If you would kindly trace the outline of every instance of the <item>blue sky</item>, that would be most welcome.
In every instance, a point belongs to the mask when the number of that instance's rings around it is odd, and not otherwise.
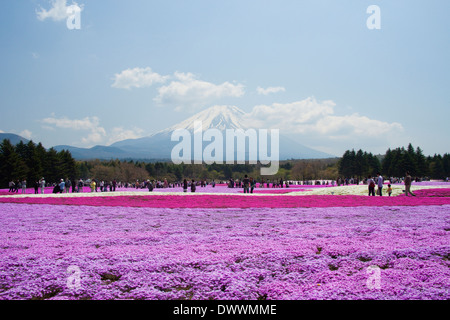
[[[347,149],[361,149],[383,154],[388,147],[406,146],[409,142],[422,148],[427,155],[449,152],[448,146],[450,110],[450,1],[441,0],[421,1],[341,0],[221,1],[78,0],[76,5],[82,9],[80,29],[69,30],[64,8],[75,3],[70,0],[5,0],[0,2],[0,104],[1,108],[0,131],[16,133],[43,143],[47,147],[63,144],[85,147],[110,144],[123,139],[147,136],[183,120],[195,113],[215,105],[235,105],[251,115],[259,127],[276,128],[297,138],[302,144],[340,156]],[[366,11],[371,4],[380,7],[381,29],[370,30],[365,23],[371,14]]]

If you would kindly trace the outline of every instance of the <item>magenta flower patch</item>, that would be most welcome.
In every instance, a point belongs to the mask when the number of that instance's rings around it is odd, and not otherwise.
[[[450,278],[449,257],[450,206],[404,206],[328,208],[215,208],[177,208],[66,206],[42,204],[38,205],[5,203],[0,205],[1,215],[0,272],[0,299],[295,299],[449,299]]]
[[[334,195],[285,195],[281,194],[273,195],[238,195],[234,194],[226,195],[205,194],[167,195],[162,194],[117,196],[89,197],[36,197],[0,198],[0,203],[18,203],[64,205],[77,206],[106,206],[129,207],[170,208],[308,208],[331,207],[366,207],[440,205],[450,204],[450,197],[444,196],[434,196],[438,194],[443,195],[445,191],[430,192],[424,191],[417,196],[376,197],[349,195],[338,196]]]

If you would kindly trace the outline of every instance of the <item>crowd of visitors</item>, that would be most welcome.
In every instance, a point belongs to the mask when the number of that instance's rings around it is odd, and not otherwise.
[[[381,196],[385,193],[391,197],[392,191],[392,185],[402,183],[405,185],[405,195],[416,196],[411,190],[411,183],[414,181],[418,182],[422,180],[418,178],[412,178],[409,172],[406,172],[404,177],[390,177],[386,179],[379,173],[373,177],[370,175],[366,178],[362,179],[354,178],[342,178],[340,177],[335,180],[307,180],[299,181],[295,180],[283,181],[283,179],[262,179],[258,181],[252,177],[246,175],[241,179],[230,179],[227,181],[218,181],[219,184],[225,185],[229,188],[242,188],[245,193],[252,193],[256,187],[261,188],[288,188],[293,185],[329,185],[333,186],[356,185],[363,184],[368,186],[368,192],[369,196],[373,196],[377,195]],[[195,192],[198,187],[203,188],[209,185],[216,187],[216,181],[185,179],[181,181],[170,182],[166,179],[162,180],[147,180],[141,181],[137,180],[131,183],[127,182],[122,182],[114,180],[108,181],[93,179],[61,179],[56,183],[47,183],[44,177],[32,184],[35,194],[45,194],[45,187],[53,187],[52,193],[79,193],[87,191],[94,192],[114,192],[119,188],[126,188],[144,189],[152,191],[156,188],[169,188],[182,187],[184,192],[190,191]],[[9,181],[9,192],[25,194],[28,185],[26,180]],[[444,181],[449,182],[448,177]],[[387,187],[384,192],[385,185]]]

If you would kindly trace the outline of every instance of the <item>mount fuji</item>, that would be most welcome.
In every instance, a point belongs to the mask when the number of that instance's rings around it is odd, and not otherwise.
[[[171,141],[172,132],[178,129],[184,129],[193,134],[195,123],[201,121],[203,131],[210,129],[217,129],[225,135],[225,130],[230,129],[259,129],[253,128],[247,124],[252,123],[245,112],[234,106],[214,106],[198,113],[183,121],[168,128],[146,137],[135,139],[128,139],[114,143],[109,146],[96,146],[90,149],[76,148],[68,146],[59,146],[53,147],[57,150],[64,149],[71,151],[73,157],[77,159],[109,159],[113,158],[122,159],[161,160],[170,160],[172,150],[180,141]],[[280,133],[279,144],[279,160],[298,159],[312,159],[333,158],[335,156],[318,151],[300,144]],[[204,144],[203,149],[207,146]],[[270,151],[270,141],[269,146]]]

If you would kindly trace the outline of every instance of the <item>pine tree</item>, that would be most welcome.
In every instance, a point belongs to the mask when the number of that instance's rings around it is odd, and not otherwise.
[[[417,172],[417,176],[422,177],[424,177],[428,175],[428,169],[427,165],[426,158],[423,154],[423,153],[420,147],[417,147],[416,149],[415,156],[416,168]]]
[[[371,153],[370,152],[367,156],[367,161],[369,165],[369,174],[374,175],[381,171],[381,167],[379,159],[376,157]]]
[[[413,176],[417,176],[417,171],[415,159],[415,153],[413,148],[412,151],[413,149],[412,153],[408,146],[408,151],[402,150],[403,160],[403,170],[404,172],[408,172]]]
[[[383,173],[384,174],[389,177],[393,176],[391,169],[393,154],[390,148],[386,151],[386,152],[381,165],[383,166],[381,168]]]
[[[369,165],[367,155],[368,154],[364,153],[361,149],[356,153],[355,158],[355,168],[354,172],[350,176],[356,175],[360,180],[365,176],[366,176],[368,171]]]
[[[407,165],[409,168],[408,170],[412,175],[419,176],[417,162],[417,154],[414,149],[414,148],[411,143],[409,143],[406,153],[407,153],[405,158],[407,163]]]
[[[439,155],[435,154],[430,164],[430,168],[431,178],[436,179],[443,179],[444,177],[444,173],[443,160],[441,155]]]
[[[64,179],[68,178],[72,180],[76,178],[77,174],[77,169],[75,161],[72,157],[70,151],[66,150],[61,150],[57,155],[58,158],[58,162],[60,166],[60,170],[59,172],[63,179]]]
[[[26,179],[28,171],[28,169],[25,163],[16,152],[15,148],[10,142],[10,140],[6,139],[0,144],[0,170],[1,178],[0,182],[3,187],[7,187],[10,180],[14,180],[14,181]]]
[[[445,178],[450,177],[450,154],[447,153],[443,155],[442,160],[443,171],[443,175]]]
[[[29,141],[26,146],[25,158],[24,160],[26,164],[29,169],[28,176],[28,180],[31,184],[35,182],[39,181],[42,175],[42,162],[38,154],[37,148],[33,141]]]
[[[60,163],[57,151],[53,148],[50,148],[46,153],[43,163],[43,175],[45,176],[45,180],[50,183],[57,183],[63,178],[65,178],[60,175]]]
[[[344,154],[339,163],[339,174],[344,177],[350,177],[355,174],[356,169],[355,162],[356,154],[354,150],[347,150]]]

